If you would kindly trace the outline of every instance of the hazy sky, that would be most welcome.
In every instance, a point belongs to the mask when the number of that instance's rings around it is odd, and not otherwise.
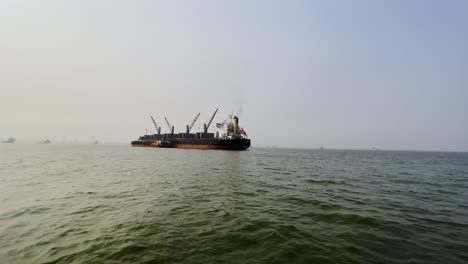
[[[378,1],[329,1],[114,1],[77,0],[37,1],[1,0],[0,5],[0,138],[15,137],[19,140],[39,140],[47,137],[57,140],[90,140],[93,136],[101,141],[128,142],[144,133],[145,128],[154,130],[149,116],[154,115],[167,132],[162,116],[167,116],[179,132],[200,111],[201,116],[195,130],[205,121],[216,107],[221,107],[215,121],[221,121],[231,112],[240,113],[240,125],[245,128],[255,146],[351,148],[370,148],[468,151],[468,1]]]

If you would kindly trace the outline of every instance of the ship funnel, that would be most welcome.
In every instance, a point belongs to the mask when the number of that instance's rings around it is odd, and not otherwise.
[[[233,127],[233,129],[235,133],[239,133],[238,118],[237,116],[234,116],[232,121]]]

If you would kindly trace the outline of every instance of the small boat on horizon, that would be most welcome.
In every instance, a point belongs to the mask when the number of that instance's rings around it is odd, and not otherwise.
[[[37,142],[40,144],[49,144],[52,142],[48,139],[45,140],[41,142]]]
[[[11,138],[6,139],[8,140],[2,141],[2,143],[14,143],[15,141],[15,139],[10,137]]]

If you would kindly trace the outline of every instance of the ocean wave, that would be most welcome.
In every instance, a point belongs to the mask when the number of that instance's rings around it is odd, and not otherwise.
[[[440,154],[447,160],[434,166],[430,161],[431,153],[418,153],[404,154],[391,152],[282,150],[276,151],[254,149],[243,153],[200,151],[195,155],[189,150],[176,151],[147,149],[140,151],[128,148],[113,147],[108,149],[103,145],[96,149],[64,147],[65,152],[34,156],[34,148],[24,154],[29,168],[20,168],[24,163],[2,169],[0,200],[0,263],[163,263],[425,263],[429,262],[450,263],[464,263],[468,261],[466,230],[468,230],[468,208],[465,204],[468,169],[464,164],[468,156],[458,155],[454,161],[450,155]],[[47,166],[45,170],[35,165]]]

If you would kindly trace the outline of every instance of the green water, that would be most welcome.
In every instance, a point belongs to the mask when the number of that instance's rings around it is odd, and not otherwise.
[[[0,263],[259,263],[468,263],[468,154],[462,153],[257,149],[244,152],[200,150],[134,148],[127,146],[84,145],[48,145],[2,144],[0,150]]]

